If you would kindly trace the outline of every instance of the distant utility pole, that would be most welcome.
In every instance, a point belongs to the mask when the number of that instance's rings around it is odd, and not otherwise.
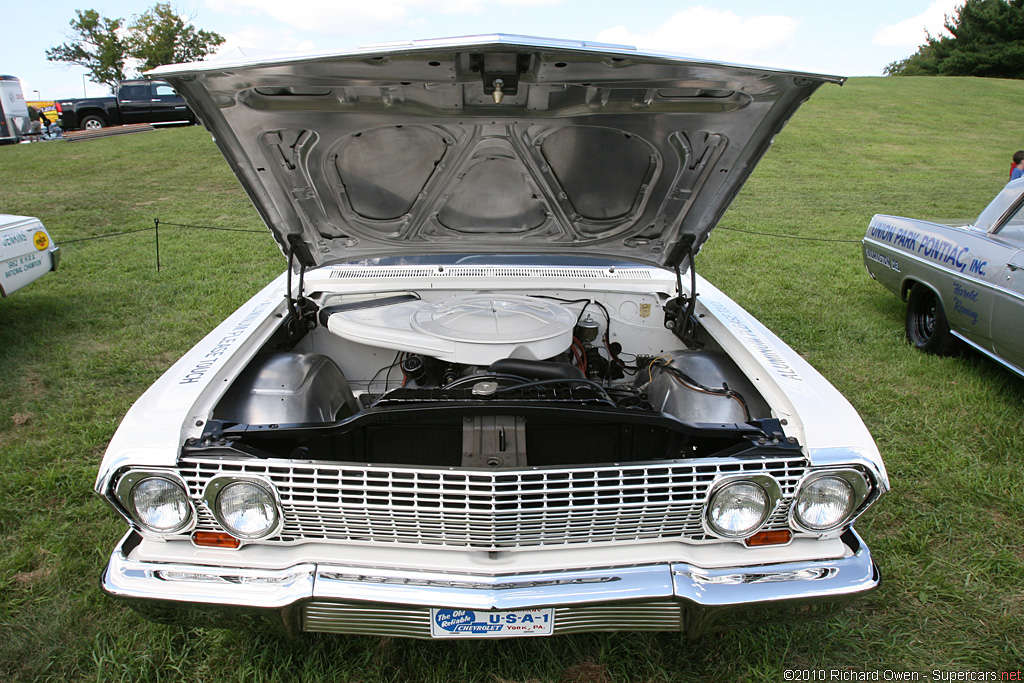
[[[83,77],[83,98],[87,97],[86,86],[86,80],[87,74],[83,74],[82,79]]]

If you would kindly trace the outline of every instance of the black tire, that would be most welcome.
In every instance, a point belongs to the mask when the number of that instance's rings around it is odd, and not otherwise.
[[[919,350],[937,355],[955,355],[960,349],[959,340],[952,334],[939,298],[933,290],[922,284],[914,284],[907,299],[906,324],[906,333],[909,341]]]
[[[80,122],[80,130],[96,130],[105,127],[106,123],[102,118],[96,115],[86,115]]]

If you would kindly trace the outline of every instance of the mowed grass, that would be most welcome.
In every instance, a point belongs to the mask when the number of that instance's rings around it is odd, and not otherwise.
[[[65,245],[61,269],[0,303],[0,680],[251,681],[401,681],[574,682],[720,680],[779,681],[787,669],[1015,671],[1024,665],[1024,381],[972,353],[950,359],[924,356],[908,346],[902,333],[904,305],[865,274],[858,243],[796,241],[717,229],[698,259],[698,269],[807,358],[856,405],[885,456],[894,489],[857,524],[885,575],[881,590],[830,620],[724,633],[690,644],[675,634],[599,634],[497,642],[428,642],[362,637],[308,636],[297,639],[219,630],[191,630],[150,624],[98,592],[98,576],[125,525],[91,490],[103,448],[127,408],[172,362],[284,267],[284,259],[267,234],[161,229],[161,271],[156,271],[152,232]],[[1024,82],[964,79],[875,79],[822,88],[787,125],[720,226],[801,237],[859,240],[873,212],[951,220],[973,218],[1006,181],[1011,153],[1024,146],[1020,125]],[[57,242],[151,226],[153,220],[254,229],[262,223],[203,129],[191,127],[80,143],[44,143],[0,148],[0,212],[40,216]]]

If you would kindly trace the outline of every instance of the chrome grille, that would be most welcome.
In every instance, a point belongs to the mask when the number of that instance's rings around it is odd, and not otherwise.
[[[304,606],[302,614],[302,629],[306,631],[420,638],[431,638],[430,608],[320,601],[313,601]],[[657,631],[680,630],[682,626],[682,608],[678,603],[666,600],[645,602],[564,607],[555,609],[553,633],[560,634],[594,631]]]
[[[293,543],[305,540],[472,548],[484,550],[589,543],[634,542],[667,538],[707,541],[700,514],[711,483],[722,474],[767,473],[779,482],[784,498],[765,528],[784,528],[796,485],[808,466],[802,457],[765,460],[722,459],[582,468],[551,468],[507,471],[460,470],[318,463],[298,464],[283,460],[238,461],[210,458],[187,458],[178,464],[198,512],[197,530],[221,530],[200,496],[206,484],[215,474],[261,476],[275,484],[284,510],[284,525],[279,535],[264,542]]]
[[[302,630],[312,632],[320,632],[418,638],[431,638],[430,608],[381,605],[371,605],[314,601],[304,605],[302,613]]]

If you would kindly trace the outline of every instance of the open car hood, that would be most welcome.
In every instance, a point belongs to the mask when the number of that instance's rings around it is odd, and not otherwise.
[[[673,267],[698,250],[777,133],[800,105],[824,82],[843,83],[838,77],[714,63],[615,46],[501,35],[368,46],[354,52],[208,62],[160,67],[147,75],[169,80],[204,122],[286,254],[290,249],[307,265],[407,254],[553,254],[600,257]]]

